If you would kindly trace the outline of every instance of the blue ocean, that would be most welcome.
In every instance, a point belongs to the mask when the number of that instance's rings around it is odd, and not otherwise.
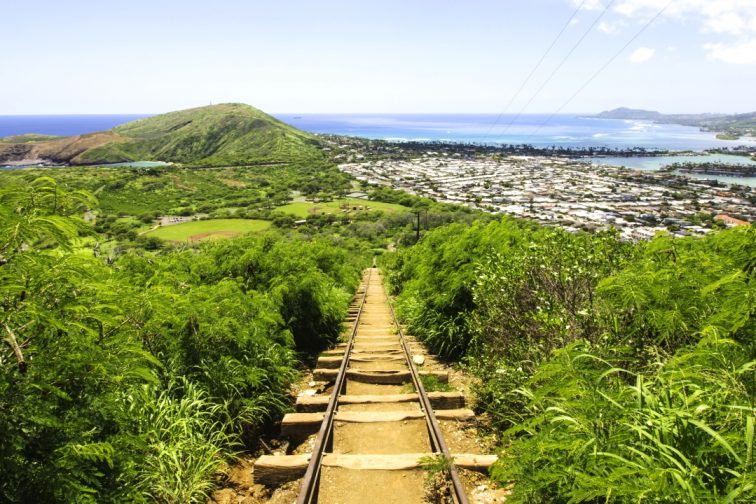
[[[700,131],[696,128],[677,125],[658,124],[642,121],[599,119],[568,115],[549,116],[533,114],[519,116],[487,114],[274,114],[277,118],[303,130],[315,133],[334,134],[399,141],[415,140],[465,142],[492,144],[530,144],[541,147],[555,146],[572,147],[605,147],[621,149],[635,147],[701,151],[706,149],[746,144],[756,146],[755,140],[726,141],[717,139],[713,133]],[[111,114],[107,115],[58,115],[0,116],[0,137],[29,133],[66,136],[106,130],[123,123],[150,116],[146,114],[138,115]]]
[[[107,130],[121,124],[150,116],[146,114],[106,114],[103,115],[0,115],[0,138],[10,136],[31,133],[58,136],[69,136]]]
[[[607,147],[620,149],[634,147],[700,151],[720,147],[730,147],[743,144],[756,146],[756,140],[725,141],[717,139],[714,133],[701,131],[697,128],[670,124],[656,124],[646,121],[619,120],[590,118],[573,115],[560,115],[554,116],[534,114],[523,115],[469,114],[279,114],[275,117],[298,128],[315,133],[334,134],[398,141],[415,140],[465,142],[489,144],[529,144],[541,147],[559,146],[568,147]]]

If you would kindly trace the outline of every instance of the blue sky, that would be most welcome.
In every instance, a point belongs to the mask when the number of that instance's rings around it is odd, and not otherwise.
[[[656,109],[665,112],[742,112],[756,109],[756,0],[465,0],[416,0],[364,2],[354,0],[202,1],[187,0],[67,1],[6,0],[3,4],[3,76],[0,80],[0,114],[115,113],[154,113],[226,101],[245,102],[270,112],[472,112],[509,113],[592,112],[622,106]],[[521,94],[506,108],[520,85],[578,6],[578,13]],[[571,101],[570,97],[665,6],[663,13]],[[585,38],[541,92],[536,91],[585,32]]]

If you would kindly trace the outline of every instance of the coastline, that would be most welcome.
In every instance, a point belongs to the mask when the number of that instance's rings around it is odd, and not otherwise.
[[[736,141],[743,140],[750,141],[756,141],[756,112],[736,114],[663,114],[656,111],[622,107],[585,117],[600,119],[610,119],[640,121],[649,121],[653,124],[661,125],[666,124],[672,124],[684,126],[695,127],[702,132],[713,133],[716,139],[723,141]]]

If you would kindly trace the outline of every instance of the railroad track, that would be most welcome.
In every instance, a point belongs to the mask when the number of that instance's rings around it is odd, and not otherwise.
[[[427,360],[422,347],[402,333],[377,269],[371,268],[365,272],[362,283],[350,307],[347,321],[351,326],[347,341],[322,354],[313,373],[314,380],[333,384],[329,394],[298,397],[297,412],[285,415],[280,432],[296,444],[317,433],[311,453],[296,455],[265,455],[255,462],[254,475],[256,483],[272,486],[303,477],[297,503],[426,503],[425,486],[426,472],[422,470],[429,462],[447,478],[452,500],[460,504],[468,502],[457,468],[485,470],[495,461],[495,456],[471,454],[452,454],[447,447],[438,420],[470,421],[475,419],[473,411],[464,408],[464,397],[458,392],[426,392],[422,376],[432,376],[440,382],[448,382],[448,371],[419,371],[417,366]]]

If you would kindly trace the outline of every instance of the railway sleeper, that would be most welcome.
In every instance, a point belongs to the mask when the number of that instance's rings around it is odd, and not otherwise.
[[[375,350],[353,350],[350,355],[350,357],[357,356],[362,356],[370,354],[377,355],[400,355],[404,356],[405,352],[401,349],[394,349],[382,350],[381,349]],[[328,350],[321,353],[321,356],[337,356],[342,359],[344,354],[344,349],[335,349],[333,350]]]
[[[316,412],[314,413],[290,413],[285,415],[281,424],[281,435],[293,441],[301,441],[313,434],[317,433],[325,417],[324,413]],[[351,411],[337,412],[334,417],[334,422],[357,423],[398,422],[414,419],[422,419],[426,416],[423,411],[404,410],[400,411],[373,412],[369,411]],[[462,408],[460,409],[434,410],[435,417],[440,420],[470,421],[476,419],[473,410]]]
[[[325,453],[322,459],[322,467],[334,467],[355,470],[411,470],[423,467],[421,459],[436,455],[431,453],[399,454],[386,455],[382,454],[361,455],[357,454],[333,454]],[[255,462],[253,472],[254,483],[269,486],[276,486],[303,477],[312,454],[302,454],[300,455],[267,455],[259,457]],[[497,460],[497,455],[457,454],[452,454],[454,464],[459,468],[481,472],[486,472]]]
[[[406,358],[400,354],[375,354],[377,355],[363,356],[351,356],[350,363],[353,362],[358,363],[384,361],[406,361]],[[343,358],[338,356],[321,356],[317,362],[317,369],[326,369],[339,368]]]
[[[375,384],[399,385],[412,382],[411,371],[368,371],[346,370],[346,378],[357,382]],[[313,370],[313,381],[334,382],[339,373],[339,369],[324,369],[318,368]],[[448,371],[419,371],[420,376],[433,376],[442,383],[448,383],[449,375]]]
[[[411,402],[418,402],[418,397],[416,393],[411,393],[407,394],[358,395],[340,395],[337,402],[341,405],[360,404],[377,404]],[[436,410],[464,408],[465,404],[464,396],[461,392],[452,391],[450,392],[431,392],[427,393],[432,406]],[[318,396],[302,396],[297,398],[296,406],[297,412],[320,412],[326,410],[330,397],[326,395]]]

